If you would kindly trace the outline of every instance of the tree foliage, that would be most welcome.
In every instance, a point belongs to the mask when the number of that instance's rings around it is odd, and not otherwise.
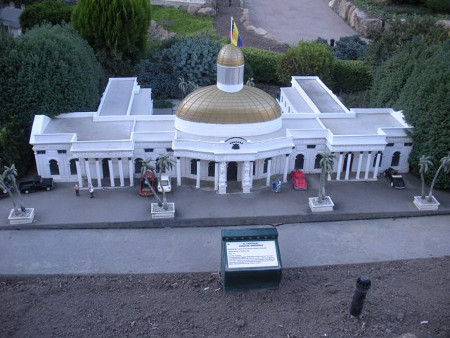
[[[374,79],[374,83],[371,93],[371,106],[392,106],[396,109],[403,110],[407,122],[415,127],[412,134],[414,146],[409,159],[414,171],[418,172],[418,163],[422,155],[430,155],[435,162],[447,154],[450,148],[450,40],[438,45],[427,46],[422,42],[415,41],[385,63],[378,71]],[[450,188],[450,179],[448,175],[441,175],[436,184],[436,187],[445,188]],[[434,173],[431,169],[425,176],[426,181],[430,182]]]
[[[332,49],[335,58],[343,60],[358,60],[362,58],[367,48],[367,43],[358,35],[352,35],[354,36],[341,37],[335,44]]]
[[[288,49],[286,53],[280,57],[277,66],[277,74],[281,83],[287,84],[291,81],[291,76],[304,76],[309,75],[318,76],[326,83],[330,83],[333,77],[334,59],[333,55],[329,47],[321,43],[300,41],[298,46]]]
[[[69,23],[70,21],[72,11],[72,7],[66,3],[60,0],[45,0],[42,2],[35,3],[25,8],[25,9],[20,16],[20,23],[22,31],[25,32],[35,26],[42,24],[46,22],[53,24],[53,25],[65,23]]]
[[[146,35],[149,27],[151,11],[149,0],[80,0],[72,13],[71,23],[75,28],[104,59],[102,63],[108,65],[113,65],[115,61],[119,61],[124,59],[134,61],[138,59],[140,53],[144,52],[146,44]]]
[[[34,115],[43,114],[52,117],[59,114],[74,111],[94,110],[98,103],[103,86],[103,74],[91,48],[69,25],[53,26],[47,25],[33,28],[26,33],[14,39],[8,38],[5,33],[0,33],[0,66],[2,70],[0,77],[0,141],[1,165],[9,165],[15,163],[19,173],[24,174],[31,156],[30,147],[28,143],[29,132]]]

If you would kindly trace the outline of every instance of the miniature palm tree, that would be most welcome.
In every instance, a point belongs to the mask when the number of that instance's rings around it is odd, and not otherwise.
[[[146,174],[148,170],[154,174],[155,172],[155,168],[151,163],[152,159],[150,158],[148,158],[144,161],[142,161],[141,173],[146,183],[150,188],[153,194],[157,199],[158,201],[158,205],[162,206],[164,204],[163,203],[157,194],[152,185],[148,180],[148,178]]]
[[[326,152],[322,152],[319,154],[323,157],[320,161],[321,171],[320,177],[319,184],[318,203],[322,203],[326,198],[325,186],[326,178],[327,174],[331,173],[333,168],[335,157],[335,155],[327,151]]]
[[[421,199],[424,200],[425,198],[425,183],[424,174],[428,172],[430,166],[434,166],[431,160],[432,157],[428,155],[422,155],[419,160],[419,170],[422,184],[421,185]]]
[[[435,183],[440,172],[442,169],[445,173],[449,173],[450,171],[450,151],[447,155],[442,158],[441,157],[440,163],[441,163],[433,178],[430,188],[429,194],[428,197],[428,202],[432,202],[432,191],[434,187]]]
[[[246,85],[251,87],[255,87],[255,85],[254,78],[252,77],[248,79],[246,83]]]
[[[182,98],[184,98],[186,95],[189,89],[189,83],[185,81],[185,79],[181,77],[179,77],[178,80],[179,80],[178,87],[180,90],[182,94]]]
[[[19,215],[20,211],[25,214],[26,210],[20,192],[17,186],[16,177],[18,174],[17,170],[14,164],[12,164],[11,167],[4,166],[4,171],[0,179],[0,185],[1,189],[6,190],[11,198],[13,205],[15,215]],[[11,190],[11,186],[15,192],[17,192],[20,209],[18,208],[13,194]]]
[[[161,179],[162,173],[172,169],[175,164],[175,161],[171,158],[169,154],[160,154],[157,159],[156,162],[156,166],[157,170],[159,173],[159,181],[161,185]],[[167,200],[166,199],[165,190],[163,186],[161,186],[161,188],[163,196],[163,206],[164,210],[167,210],[168,208]]]

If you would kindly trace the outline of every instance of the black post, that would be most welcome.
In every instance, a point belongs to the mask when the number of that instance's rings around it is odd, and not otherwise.
[[[350,312],[351,316],[358,317],[361,315],[363,309],[364,303],[367,293],[369,290],[371,286],[371,281],[369,277],[367,276],[362,276],[357,279],[355,292],[353,296]]]

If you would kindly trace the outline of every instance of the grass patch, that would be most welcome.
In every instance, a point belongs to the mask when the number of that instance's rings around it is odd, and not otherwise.
[[[373,0],[352,0],[355,4],[372,16],[384,19],[392,19],[398,17],[419,16],[423,16],[430,15],[438,19],[449,19],[450,15],[443,14],[441,13],[437,13],[430,9],[423,6],[417,5],[398,5],[378,3],[374,3]]]
[[[187,13],[185,9],[170,8],[159,6],[152,6],[152,19],[157,22],[170,32],[173,32],[185,36],[194,36],[205,33],[215,35],[216,33],[213,23],[213,18],[209,17],[200,17]]]

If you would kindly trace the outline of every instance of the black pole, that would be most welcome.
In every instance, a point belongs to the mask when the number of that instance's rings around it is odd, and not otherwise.
[[[360,317],[361,314],[363,309],[364,303],[367,293],[369,290],[371,286],[371,281],[369,277],[367,276],[362,276],[357,279],[355,293],[354,293],[351,305],[350,312],[351,316],[358,317]]]

